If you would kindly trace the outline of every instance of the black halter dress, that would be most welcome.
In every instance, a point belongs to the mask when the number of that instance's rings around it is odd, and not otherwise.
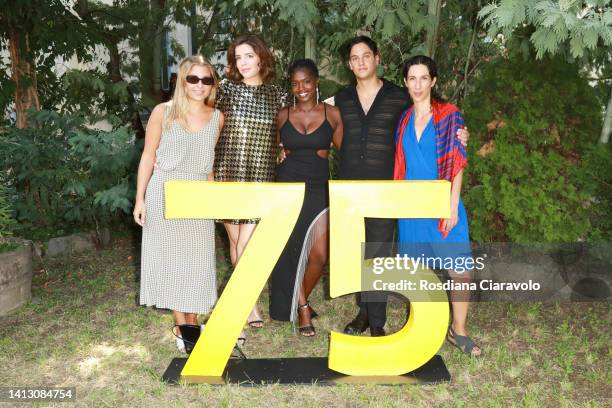
[[[272,273],[270,284],[270,315],[273,320],[295,321],[297,317],[297,303],[299,290],[310,250],[317,238],[326,233],[328,226],[327,218],[329,167],[328,159],[318,155],[317,150],[328,150],[332,141],[333,130],[327,118],[324,104],[325,119],[317,129],[307,134],[300,133],[291,122],[288,109],[287,120],[280,130],[281,141],[284,147],[291,151],[278,167],[276,180],[280,182],[305,182],[306,186],[304,200],[298,220],[286,245]]]

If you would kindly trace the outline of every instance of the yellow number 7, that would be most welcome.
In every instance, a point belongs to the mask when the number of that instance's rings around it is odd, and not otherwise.
[[[301,208],[305,186],[300,183],[223,183],[174,181],[165,183],[166,218],[215,218],[219,219],[262,218],[214,310],[200,338],[181,373],[182,380],[189,382],[203,382],[222,375],[236,339],[290,235]],[[412,182],[332,182],[330,187],[330,289],[332,297],[361,291],[361,243],[364,239],[363,217],[398,218],[430,218],[447,217],[449,213],[450,183],[442,181]],[[448,305],[445,298],[439,297],[432,302],[411,302],[411,318],[400,331],[388,336],[377,338],[350,336],[331,332],[329,368],[350,375],[394,375],[406,373],[422,365],[434,355],[443,340],[448,318]],[[438,280],[430,271],[427,280]],[[399,292],[409,297],[409,293]]]
[[[213,312],[181,373],[182,380],[189,382],[205,381],[207,377],[221,377],[238,336],[250,312],[265,284],[292,231],[301,209],[304,193],[304,183],[226,183],[171,181],[165,183],[166,218],[183,218],[250,219],[257,218],[261,219]]]

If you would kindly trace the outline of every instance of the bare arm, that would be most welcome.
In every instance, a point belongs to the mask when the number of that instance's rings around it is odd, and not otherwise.
[[[340,112],[338,108],[334,106],[329,108],[330,116],[332,119],[333,130],[332,141],[337,150],[340,150],[342,144],[343,136],[343,123],[341,117]]]
[[[277,156],[277,163],[281,163],[286,158],[286,154],[290,152],[285,149],[282,144],[280,134],[280,130],[285,123],[288,119],[287,109],[283,108],[278,111],[276,121],[276,136],[277,144],[281,150],[279,156]]]
[[[447,219],[443,222],[443,231],[450,232],[458,222],[458,208],[460,197],[461,190],[462,186],[463,170],[460,170],[455,177],[452,182],[451,187],[451,217]]]
[[[136,223],[143,226],[145,221],[145,208],[144,201],[146,189],[153,172],[153,164],[155,159],[156,151],[159,145],[161,136],[163,116],[165,108],[165,104],[159,104],[153,110],[147,124],[145,139],[145,143],[138,169],[137,180],[137,188],[135,200],[135,205],[133,215]]]
[[[285,123],[288,118],[287,111],[287,109],[283,108],[277,112],[276,121],[276,137],[277,145],[281,145],[280,130]]]

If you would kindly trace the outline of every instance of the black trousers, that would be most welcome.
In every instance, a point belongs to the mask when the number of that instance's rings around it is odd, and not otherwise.
[[[364,255],[364,259],[393,256],[394,239],[394,235],[397,219],[365,218],[365,227],[366,245]],[[380,291],[368,291],[362,292],[358,295],[358,302],[360,309],[359,314],[364,317],[367,316],[370,326],[381,327],[385,325],[386,321],[386,310],[388,293]]]

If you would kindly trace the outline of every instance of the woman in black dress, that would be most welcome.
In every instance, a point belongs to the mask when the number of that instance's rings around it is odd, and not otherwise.
[[[276,180],[280,182],[306,182],[306,188],[303,205],[295,227],[272,273],[270,289],[270,317],[276,320],[295,321],[297,316],[299,332],[306,337],[315,336],[315,330],[312,324],[313,311],[308,304],[308,297],[320,277],[328,256],[328,221],[327,217],[329,168],[328,156],[332,143],[339,150],[342,139],[342,123],[339,110],[333,106],[320,102],[318,88],[319,79],[318,70],[314,62],[310,59],[296,60],[290,67],[289,72],[293,97],[293,106],[280,110],[277,116],[278,142],[285,149],[286,157],[278,167]]]

